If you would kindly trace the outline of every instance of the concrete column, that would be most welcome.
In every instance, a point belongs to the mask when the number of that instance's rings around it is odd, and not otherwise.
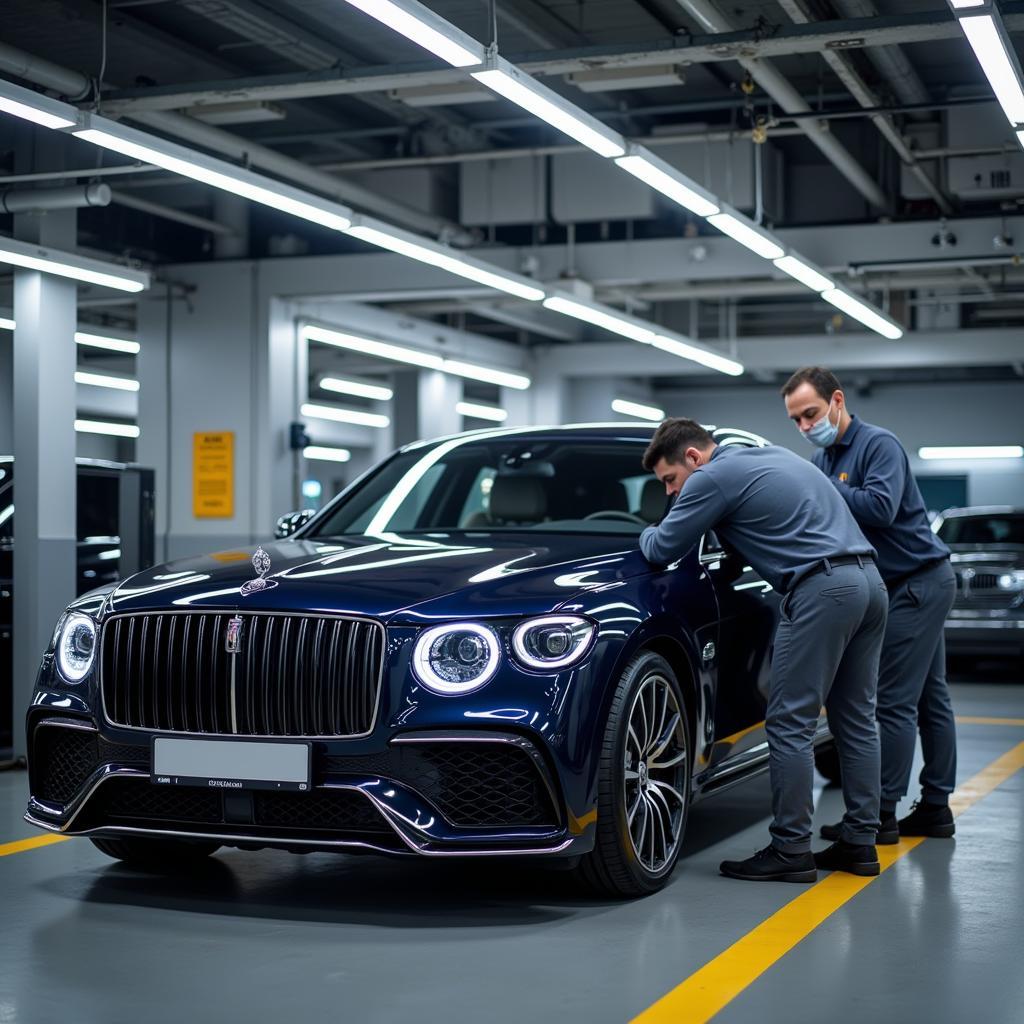
[[[459,378],[434,370],[400,370],[393,374],[394,398],[392,404],[392,438],[395,448],[418,440],[457,433],[462,430],[462,418],[455,410],[456,403],[462,399],[462,383]]]
[[[8,455],[12,454],[13,435],[13,332],[0,327],[0,455]]]
[[[28,270],[15,271],[14,293],[13,418],[15,469],[14,630],[13,685],[14,754],[25,754],[23,722],[40,660],[60,614],[75,595],[76,585],[75,352],[76,286],[73,281]],[[73,250],[76,246],[76,211],[53,211],[40,218],[28,214],[16,217],[15,234],[39,244]]]

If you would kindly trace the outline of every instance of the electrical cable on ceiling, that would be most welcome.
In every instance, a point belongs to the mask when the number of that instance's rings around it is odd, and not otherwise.
[[[108,21],[107,0],[102,0],[101,53],[101,61],[99,71],[95,81],[95,110],[99,112],[101,104],[101,92],[107,64],[107,35]]]

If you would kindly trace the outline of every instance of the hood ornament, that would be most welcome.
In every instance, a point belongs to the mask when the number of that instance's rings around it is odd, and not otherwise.
[[[265,550],[260,545],[252,558],[252,563],[254,570],[258,574],[256,578],[243,584],[240,589],[240,595],[247,596],[277,587],[278,582],[273,580],[267,580],[266,576],[271,567],[271,559]]]

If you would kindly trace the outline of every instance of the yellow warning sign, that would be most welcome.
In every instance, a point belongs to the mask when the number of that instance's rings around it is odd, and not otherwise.
[[[234,476],[234,432],[216,432],[201,432],[193,434],[193,515],[197,518],[233,518]]]

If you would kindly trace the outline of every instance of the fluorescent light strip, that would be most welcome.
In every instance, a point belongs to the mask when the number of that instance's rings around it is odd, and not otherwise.
[[[704,196],[679,180],[671,173],[655,165],[649,157],[638,155],[629,155],[615,160],[616,165],[698,216],[707,217],[718,213],[720,208]]]
[[[519,390],[527,390],[531,384],[531,379],[527,376],[507,371],[498,370],[469,363],[458,360],[444,359],[442,370],[447,373],[469,379],[495,384],[504,387]]]
[[[950,0],[951,7],[956,10],[980,7],[986,3],[986,0]]]
[[[1005,114],[1012,125],[1024,125],[1024,92],[1015,64],[1008,52],[1002,36],[992,14],[961,17],[959,23],[983,70]]]
[[[140,386],[137,380],[82,371],[75,371],[74,378],[77,384],[89,385],[124,391],[138,392]]]
[[[731,376],[741,376],[744,372],[744,367],[742,363],[669,337],[659,335],[655,337],[651,343],[653,347],[677,356],[696,362],[707,367]]]
[[[776,267],[800,283],[814,291],[821,293],[835,287],[833,281],[795,256],[789,255],[773,261]]]
[[[303,329],[303,335],[309,340],[327,344],[387,360],[432,369],[440,370],[445,362],[441,356],[379,341],[360,337],[307,324]]]
[[[411,238],[373,227],[367,224],[361,224],[348,229],[347,233],[366,242],[433,266],[478,283],[507,293],[528,301],[538,301],[544,298],[545,293],[542,289],[492,272],[466,260],[420,243]]]
[[[483,63],[483,49],[479,44],[467,38],[467,45],[461,44],[427,23],[427,19],[435,20],[428,9],[417,3],[406,2],[400,5],[389,0],[347,0],[350,4],[417,44],[421,46],[455,67],[467,67]],[[417,11],[425,12],[417,18]]]
[[[78,432],[129,438],[139,438],[141,429],[135,425],[80,419],[75,419],[73,428]]]
[[[928,460],[948,459],[952,460],[1003,459],[1024,458],[1024,447],[1017,445],[1003,445],[1001,446],[927,446],[919,448],[918,454],[921,459]]]
[[[903,330],[867,304],[858,299],[849,293],[838,288],[833,288],[821,295],[825,300],[872,330],[891,340],[897,340],[903,336]]]
[[[319,388],[336,393],[365,398],[378,401],[389,401],[393,396],[393,390],[385,386],[372,385],[356,381],[324,376],[319,383]]]
[[[650,421],[659,422],[665,419],[665,411],[659,408],[624,399],[614,399],[611,403],[612,410],[619,414]]]
[[[336,462],[342,463],[350,461],[351,457],[351,451],[347,449],[321,446],[306,446],[303,450],[303,455],[306,459],[313,460]]]
[[[301,331],[307,340],[324,343],[388,360],[437,370],[454,375],[519,390],[528,389],[531,384],[530,378],[524,375],[452,359],[379,341],[346,334],[342,332],[307,324]]]
[[[77,330],[74,337],[78,345],[131,354],[139,354],[141,345],[136,341],[103,336]]]
[[[547,309],[582,320],[638,342],[647,344],[653,342],[656,335],[654,330],[616,316],[596,307],[559,296],[551,296],[542,303]]]
[[[508,416],[507,410],[497,407],[460,401],[455,404],[455,411],[463,416],[497,422],[504,422]]]
[[[72,254],[55,251],[3,237],[0,241],[0,262],[28,269],[128,292],[140,292],[149,286],[149,275],[144,272],[132,272],[123,276],[97,268],[105,266],[101,261],[84,258],[80,261]]]
[[[602,133],[573,114],[562,105],[557,95],[526,76],[519,73],[510,65],[508,70],[497,68],[472,73],[472,77],[491,89],[603,157],[610,158],[624,155],[626,149],[616,139]]]
[[[738,218],[728,213],[720,213],[708,217],[708,222],[722,232],[763,258],[773,260],[784,256],[784,249],[770,238]]]
[[[110,125],[113,131],[90,128],[74,132],[74,136],[102,147],[154,165],[233,194],[335,230],[344,231],[351,225],[351,218],[328,208],[335,205],[324,199],[323,206],[298,198],[303,194],[286,186],[272,187],[272,181],[247,172],[231,173],[229,164],[210,157],[209,163],[225,168],[227,173],[168,152],[172,147],[185,154],[189,151],[169,143],[160,149],[146,143],[156,140],[144,133],[137,133],[140,142],[123,136],[130,131],[98,117],[92,123],[102,122]]]
[[[330,406],[326,406],[310,403],[306,403],[301,406],[301,415],[310,417],[329,420],[337,422],[383,429],[390,425],[390,419],[384,415]]]
[[[141,348],[137,341],[102,336],[80,331],[75,331],[74,340],[78,345],[132,354],[138,354]],[[0,317],[0,328],[13,331],[16,326],[16,320]]]
[[[75,120],[67,117],[52,113],[42,108],[46,101],[46,97],[39,96],[40,106],[34,102],[25,103],[0,95],[0,111],[13,115],[50,129],[68,128],[76,124]],[[3,83],[5,87],[10,83]]]

